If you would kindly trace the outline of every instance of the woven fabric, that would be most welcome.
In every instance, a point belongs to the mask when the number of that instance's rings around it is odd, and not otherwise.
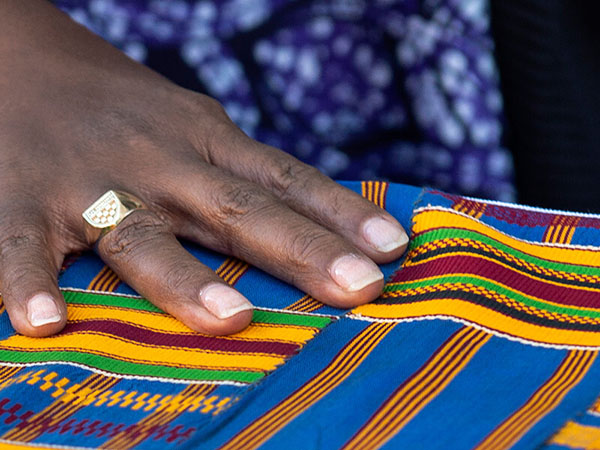
[[[61,334],[42,340],[15,335],[4,311],[0,317],[0,443],[8,448],[101,448],[220,449],[341,448],[347,449],[396,448],[597,448],[600,441],[600,360],[600,246],[600,217],[526,208],[476,200],[382,182],[347,183],[347,186],[394,214],[411,233],[411,245],[404,259],[381,267],[388,281],[381,299],[349,311],[332,308],[238,260],[224,257],[189,244],[186,248],[257,305],[251,327],[234,336],[210,337],[191,331],[138,296],[92,253],[69,258],[59,280],[68,306],[68,324]]]

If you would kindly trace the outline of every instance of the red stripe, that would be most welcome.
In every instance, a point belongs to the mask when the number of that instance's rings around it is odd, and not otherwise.
[[[210,351],[217,351],[272,354],[288,356],[296,352],[301,347],[296,344],[280,342],[250,341],[228,338],[213,337],[196,334],[183,335],[158,332],[152,331],[131,325],[110,320],[89,320],[72,323],[68,323],[61,334],[79,333],[88,331],[93,332],[101,332],[138,343],[168,347],[173,346],[179,348],[198,348]]]
[[[460,274],[476,275],[494,280],[525,294],[560,304],[581,307],[600,308],[600,292],[581,289],[576,289],[550,284],[546,281],[541,281],[478,256],[462,255],[455,255],[428,261],[430,262],[405,267],[398,273],[394,280],[395,282],[414,281],[422,278],[443,275]]]

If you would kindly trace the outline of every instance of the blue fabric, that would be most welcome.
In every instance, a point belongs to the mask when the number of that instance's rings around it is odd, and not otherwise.
[[[17,342],[5,312],[0,319],[0,443],[67,446],[160,449],[230,448],[303,449],[343,448],[379,417],[389,424],[371,436],[373,448],[476,448],[533,399],[534,392],[549,386],[545,404],[552,404],[546,411],[538,405],[520,420],[531,419],[526,429],[510,428],[516,437],[506,447],[526,449],[540,447],[570,420],[600,428],[598,418],[586,411],[600,393],[600,363],[597,359],[598,345],[582,340],[579,345],[555,342],[557,331],[549,326],[539,342],[517,334],[522,324],[490,326],[483,317],[444,313],[440,310],[411,317],[386,316],[391,300],[384,295],[376,303],[349,311],[316,305],[313,311],[289,310],[303,293],[251,267],[234,286],[251,299],[260,311],[303,320],[326,320],[300,348],[262,378],[251,383],[209,379],[192,382],[165,377],[125,375],[109,364],[102,368],[62,361],[32,363],[26,351],[18,364],[9,360]],[[413,235],[413,250],[418,249],[422,214],[442,213],[468,222],[522,243],[525,238],[539,249],[564,247],[593,258],[599,247],[589,245],[591,235],[600,236],[600,216],[568,214],[479,201],[392,183],[387,188],[385,206]],[[105,267],[92,253],[78,257],[60,276],[60,287],[67,293],[92,300],[101,293],[88,291],[91,282]],[[577,220],[571,243],[548,244],[548,231],[557,221]],[[410,254],[402,261],[403,269],[396,272],[401,260],[385,266],[389,292],[415,260]],[[188,243],[186,248],[215,270],[227,258]],[[413,410],[412,406],[381,415],[387,406],[403,399],[425,399],[403,423],[393,422]],[[132,290],[123,284],[104,296],[125,301]],[[85,305],[71,302],[68,307],[82,310],[69,316],[70,324],[84,321]],[[282,325],[286,319],[267,328],[284,330],[283,338],[307,327]],[[136,337],[119,336],[113,330],[116,354],[122,341],[136,342]],[[90,376],[111,386],[86,388]],[[184,392],[192,386],[203,391],[185,401]],[[264,358],[264,353],[239,353],[239,358]],[[356,192],[363,192],[362,183],[344,183]],[[193,366],[197,354],[190,351],[185,363]],[[163,404],[164,412],[150,400],[156,394]],[[124,315],[135,311],[115,304],[106,308],[121,308]],[[441,234],[450,221],[434,224]],[[257,345],[272,342],[273,338],[255,341]],[[53,340],[31,340],[32,346]],[[138,341],[140,354],[146,351],[142,340]],[[149,310],[143,314],[153,318],[156,313]],[[556,376],[564,368],[568,377]],[[597,304],[589,304],[588,310],[598,309]],[[462,335],[462,344],[451,344]],[[559,390],[577,378],[564,392]],[[463,212],[465,201],[471,213]]]

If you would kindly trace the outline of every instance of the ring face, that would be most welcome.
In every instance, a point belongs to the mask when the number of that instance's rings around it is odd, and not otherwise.
[[[101,236],[114,228],[126,217],[135,210],[145,208],[142,202],[138,199],[130,194],[118,191],[109,190],[84,211],[82,215],[87,224],[91,226],[92,230],[88,226],[86,231],[90,240],[94,242]]]

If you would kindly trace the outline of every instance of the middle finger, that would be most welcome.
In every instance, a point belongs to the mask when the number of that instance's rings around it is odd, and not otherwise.
[[[240,258],[296,286],[319,300],[334,306],[347,307],[371,301],[379,295],[383,286],[383,274],[373,262],[347,240],[294,211],[260,186],[238,178],[214,166],[188,166],[179,170],[186,182],[185,189],[167,193],[172,205],[164,205],[165,209],[173,208],[185,211],[190,218],[178,229],[178,234],[208,247]]]

